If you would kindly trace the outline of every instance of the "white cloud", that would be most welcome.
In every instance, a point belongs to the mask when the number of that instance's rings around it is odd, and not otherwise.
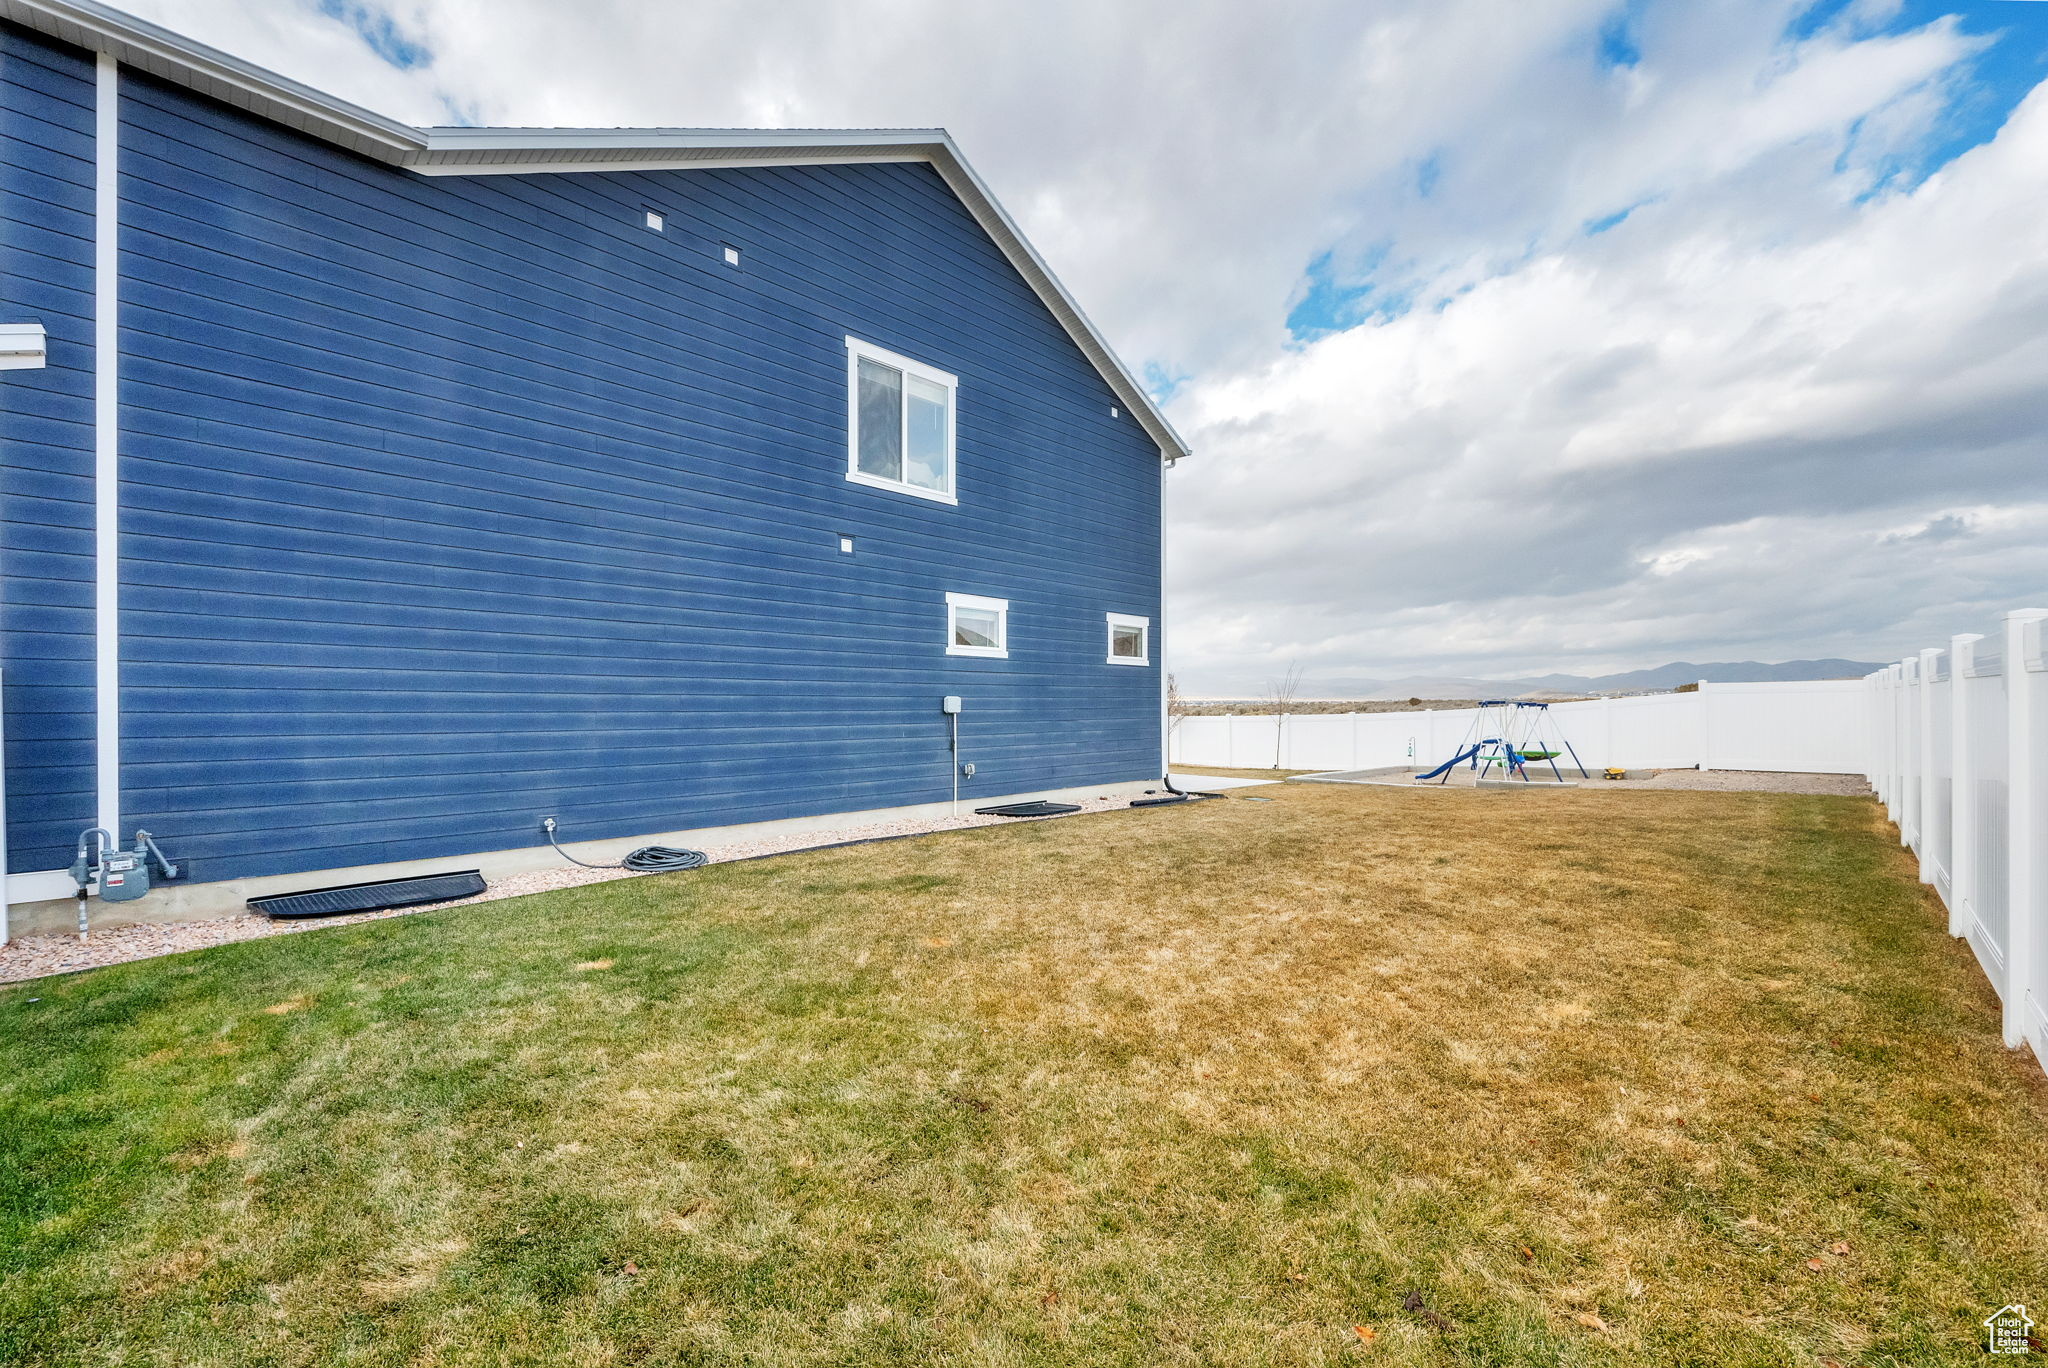
[[[1735,84],[1693,66],[1691,83],[1820,89],[1799,118],[1752,109],[1729,125],[1753,130],[1743,155],[1696,156],[1693,118],[1644,117],[1672,135],[1661,159],[1632,134],[1620,152],[1642,169],[1617,182],[1645,206],[1607,234],[1564,234],[1533,212],[1524,235],[1548,244],[1483,272],[1452,256],[1417,288],[1428,307],[1354,328],[1185,392],[1179,417],[1208,462],[1189,463],[1179,487],[1174,583],[1193,684],[1241,690],[1290,657],[1326,680],[1431,672],[1625,668],[1671,658],[1896,654],[2040,592],[2046,559],[2021,539],[1988,536],[1996,516],[1945,513],[1963,500],[2018,514],[2048,496],[2040,377],[2048,363],[2048,219],[2034,211],[2048,191],[2048,91],[2030,97],[2000,134],[1916,188],[1858,199],[1872,178],[1841,155],[1851,133],[1872,142],[1872,116],[1889,116],[1890,153],[1912,146],[1936,106],[1898,113],[1948,77],[1971,45],[1942,24],[1903,38],[1858,42],[1842,34],[1756,55],[1750,80]],[[1890,524],[1913,519],[1954,533],[1936,543],[1886,536]],[[1605,135],[1591,128],[1573,144],[1590,156]]]
[[[409,0],[382,8],[434,61],[401,72],[311,0],[132,0],[141,13],[400,118],[540,124],[947,125],[1128,360],[1181,380],[1171,411],[1199,450],[1173,474],[1174,657],[1195,688],[1242,689],[1299,657],[1312,679],[1644,666],[1669,659],[1899,654],[2040,592],[2048,462],[2041,459],[2048,322],[2048,104],[2037,91],[1996,138],[1909,190],[1895,176],[1938,136],[1982,44],[1949,20],[1887,33],[1896,4],[1862,0],[1804,37],[1787,39],[1801,0],[1630,5],[1632,64],[1600,61],[1600,30],[1624,12],[1618,1],[1301,0],[1282,9],[1209,2],[1051,0],[1026,8],[883,0],[868,5]],[[1363,289],[1362,321],[1304,345],[1285,331],[1317,260],[1315,308]]]

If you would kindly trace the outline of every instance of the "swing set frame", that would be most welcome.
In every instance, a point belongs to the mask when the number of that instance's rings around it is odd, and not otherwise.
[[[1477,773],[1499,768],[1505,777],[1534,783],[1527,769],[1530,761],[1549,764],[1555,784],[1567,783],[1556,762],[1560,755],[1568,754],[1582,779],[1591,777],[1571,744],[1550,718],[1548,702],[1509,700],[1481,700],[1478,712],[1451,760],[1413,778],[1418,782],[1434,781],[1445,786],[1452,771],[1466,763]],[[1546,738],[1546,731],[1555,734],[1554,743]]]

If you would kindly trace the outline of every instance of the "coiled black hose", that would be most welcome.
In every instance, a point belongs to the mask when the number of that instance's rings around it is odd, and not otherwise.
[[[642,847],[629,853],[620,864],[595,864],[581,860],[561,848],[554,838],[554,823],[551,818],[543,823],[549,843],[557,853],[574,864],[590,869],[623,869],[636,872],[675,872],[697,868],[706,864],[708,858],[703,852],[686,848],[655,846]]]

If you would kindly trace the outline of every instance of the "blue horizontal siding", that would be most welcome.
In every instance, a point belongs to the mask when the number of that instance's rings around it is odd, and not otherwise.
[[[68,864],[71,843],[94,816],[93,414],[93,255],[95,72],[89,57],[0,23],[0,321],[39,321],[47,331],[49,364],[41,369],[0,372],[0,659],[4,685],[8,868],[19,872]]]
[[[962,694],[966,797],[1154,777],[1158,758],[1158,672],[1106,664],[1104,613],[1158,614],[1158,453],[1109,388],[933,170],[921,164],[432,179],[396,172],[147,79],[123,78],[123,791],[129,819],[166,837],[202,880],[534,845],[544,812],[578,840],[940,800],[952,793],[942,694]],[[845,336],[851,333],[959,375],[957,508],[846,481]],[[1012,600],[1008,660],[944,654],[947,590]],[[90,632],[66,631],[61,595],[24,602],[45,659],[90,667]],[[55,685],[22,694],[42,748],[90,743]],[[84,546],[46,552],[89,585],[89,521]],[[52,497],[91,498],[48,461],[38,467]],[[46,182],[66,164],[60,147],[19,169]],[[62,233],[41,225],[35,260],[52,260]],[[667,216],[663,234],[641,226],[646,206]]]

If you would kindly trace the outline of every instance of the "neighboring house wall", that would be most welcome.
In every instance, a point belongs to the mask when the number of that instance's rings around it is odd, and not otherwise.
[[[65,358],[65,365],[0,372],[0,668],[4,668],[10,869],[44,869],[67,864],[75,837],[94,820],[94,596],[93,255],[95,76],[93,57],[0,24],[0,319],[43,323],[50,353]]]
[[[155,831],[201,881],[533,846],[544,813],[579,840],[938,801],[953,791],[942,695],[963,695],[962,755],[979,768],[964,797],[1143,779],[1159,772],[1159,642],[1141,670],[1105,662],[1105,613],[1159,617],[1159,451],[934,170],[921,164],[430,178],[390,169],[126,70],[122,75],[122,699],[124,824]],[[957,508],[846,480],[848,334],[959,376]],[[961,658],[944,651],[948,591],[1009,599],[1009,659]],[[52,333],[51,383],[75,390],[88,359]],[[13,869],[50,867],[48,838],[29,845],[17,819]]]

